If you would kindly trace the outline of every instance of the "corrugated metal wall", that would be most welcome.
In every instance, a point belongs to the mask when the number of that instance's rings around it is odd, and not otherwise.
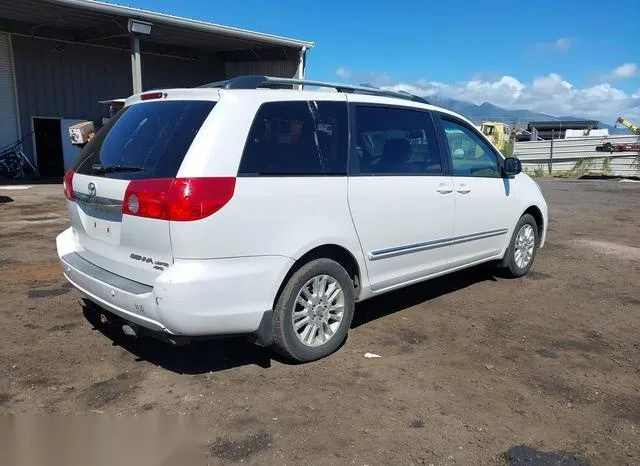
[[[143,53],[141,58],[143,90],[147,90],[156,88],[179,87],[193,87],[225,79],[225,70],[224,63],[214,57],[207,60],[203,58],[196,60],[188,60],[163,56],[147,55]],[[129,65],[129,74],[132,66]],[[142,47],[144,51],[144,43]]]
[[[105,115],[105,108],[97,101],[115,98],[128,97],[132,91],[130,52],[78,44],[66,43],[12,35],[20,116],[23,136],[32,131],[31,118],[35,116],[99,121]],[[225,68],[223,63],[214,59],[208,61],[183,59],[143,54],[142,59],[143,89],[200,85],[224,78]],[[24,146],[25,153],[33,159],[32,138],[26,138]]]
[[[553,140],[552,173],[577,174],[594,173],[618,176],[640,176],[640,157],[637,152],[598,152],[594,148],[608,141],[614,144],[638,143],[638,136],[628,135],[630,136],[590,137]],[[520,159],[525,170],[532,171],[542,170],[544,174],[548,172],[551,149],[551,141],[528,141],[524,142],[517,142],[514,147],[514,156]]]
[[[0,149],[15,142],[18,138],[18,125],[16,113],[16,108],[15,89],[13,75],[13,68],[11,60],[11,55],[10,40],[8,34],[0,33]]]
[[[17,82],[19,109],[23,135],[33,130],[31,120],[33,116],[99,120],[104,115],[104,107],[97,101],[130,95],[132,87],[130,58],[128,53],[116,50],[43,40],[14,35],[12,38]],[[33,157],[32,139],[27,137],[24,148],[28,156]]]
[[[225,69],[226,78],[230,78],[241,75],[249,74],[291,78],[295,77],[299,64],[299,60],[294,61],[268,61],[234,62],[226,62]]]

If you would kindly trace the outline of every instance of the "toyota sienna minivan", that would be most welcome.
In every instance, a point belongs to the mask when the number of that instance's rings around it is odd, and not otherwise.
[[[523,172],[517,158],[505,158],[469,120],[410,94],[370,88],[255,76],[245,76],[202,87],[153,91],[132,96],[84,148],[63,181],[72,226],[57,236],[57,249],[66,279],[91,303],[127,322],[128,331],[146,330],[175,339],[241,334],[296,361],[312,361],[334,352],[346,339],[356,302],[481,263],[492,262],[510,277],[527,275],[547,234],[547,205],[537,184]],[[290,88],[302,84],[335,88],[337,92]]]

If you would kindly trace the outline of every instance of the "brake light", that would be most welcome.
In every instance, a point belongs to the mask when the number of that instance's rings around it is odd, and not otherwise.
[[[175,180],[169,192],[169,215],[171,220],[178,221],[185,221],[196,220],[207,217],[218,211],[231,200],[235,189],[236,178],[231,177],[227,178],[183,178]]]
[[[140,96],[140,99],[144,101],[145,100],[159,99],[165,97],[166,95],[162,92],[148,92],[150,93],[145,93]]]
[[[122,210],[123,214],[142,217],[174,221],[193,221],[207,217],[218,211],[231,200],[235,189],[235,177],[217,177],[215,178],[190,178],[135,180],[131,181],[126,189]]]
[[[73,181],[74,173],[72,169],[68,169],[65,174],[63,180],[63,186],[65,197],[69,200],[74,200],[75,198],[73,192]]]
[[[130,182],[126,190],[122,210],[123,214],[151,218],[169,220],[167,196],[174,179],[150,179],[148,180],[135,180]]]

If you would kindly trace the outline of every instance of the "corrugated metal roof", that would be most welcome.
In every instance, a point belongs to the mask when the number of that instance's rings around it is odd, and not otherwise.
[[[94,41],[111,39],[117,36],[124,38],[127,34],[126,25],[129,18],[137,19],[153,23],[152,35],[143,40],[154,43],[175,46],[195,47],[215,51],[228,51],[246,49],[277,47],[301,49],[313,47],[314,43],[195,20],[123,6],[90,0],[20,0],[19,2],[0,0],[0,29],[37,36],[53,30],[68,30],[81,41],[86,37],[95,37]]]

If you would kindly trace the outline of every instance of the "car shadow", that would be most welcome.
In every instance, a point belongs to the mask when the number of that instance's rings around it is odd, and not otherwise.
[[[281,360],[271,350],[254,345],[244,338],[240,337],[232,337],[213,339],[194,340],[189,344],[178,346],[154,337],[143,335],[137,338],[125,335],[121,329],[121,323],[116,320],[108,323],[100,322],[100,309],[85,307],[83,311],[85,318],[90,322],[94,329],[112,341],[113,346],[119,346],[135,356],[137,362],[147,362],[179,374],[202,374],[210,372],[217,372],[248,365],[256,365],[265,369],[270,367],[272,360]],[[287,363],[286,359],[281,361]]]
[[[296,364],[291,361],[281,357],[269,349],[256,346],[243,337],[195,340],[186,345],[176,346],[153,337],[143,336],[137,338],[125,335],[121,329],[121,322],[115,318],[112,322],[103,323],[100,318],[100,314],[106,312],[94,307],[85,307],[83,311],[85,317],[95,329],[111,340],[114,346],[119,346],[135,356],[137,362],[147,362],[179,374],[201,374],[221,371],[249,365],[256,365],[265,369],[270,368],[273,360],[284,364]],[[388,316],[443,295],[455,292],[482,281],[497,281],[491,267],[479,266],[408,287],[357,304],[351,328],[357,328],[384,316]]]
[[[472,285],[485,281],[496,281],[495,268],[488,265],[482,265],[443,276],[423,282],[376,297],[357,304],[351,328],[357,328],[379,318],[390,315],[444,295],[458,291]]]

